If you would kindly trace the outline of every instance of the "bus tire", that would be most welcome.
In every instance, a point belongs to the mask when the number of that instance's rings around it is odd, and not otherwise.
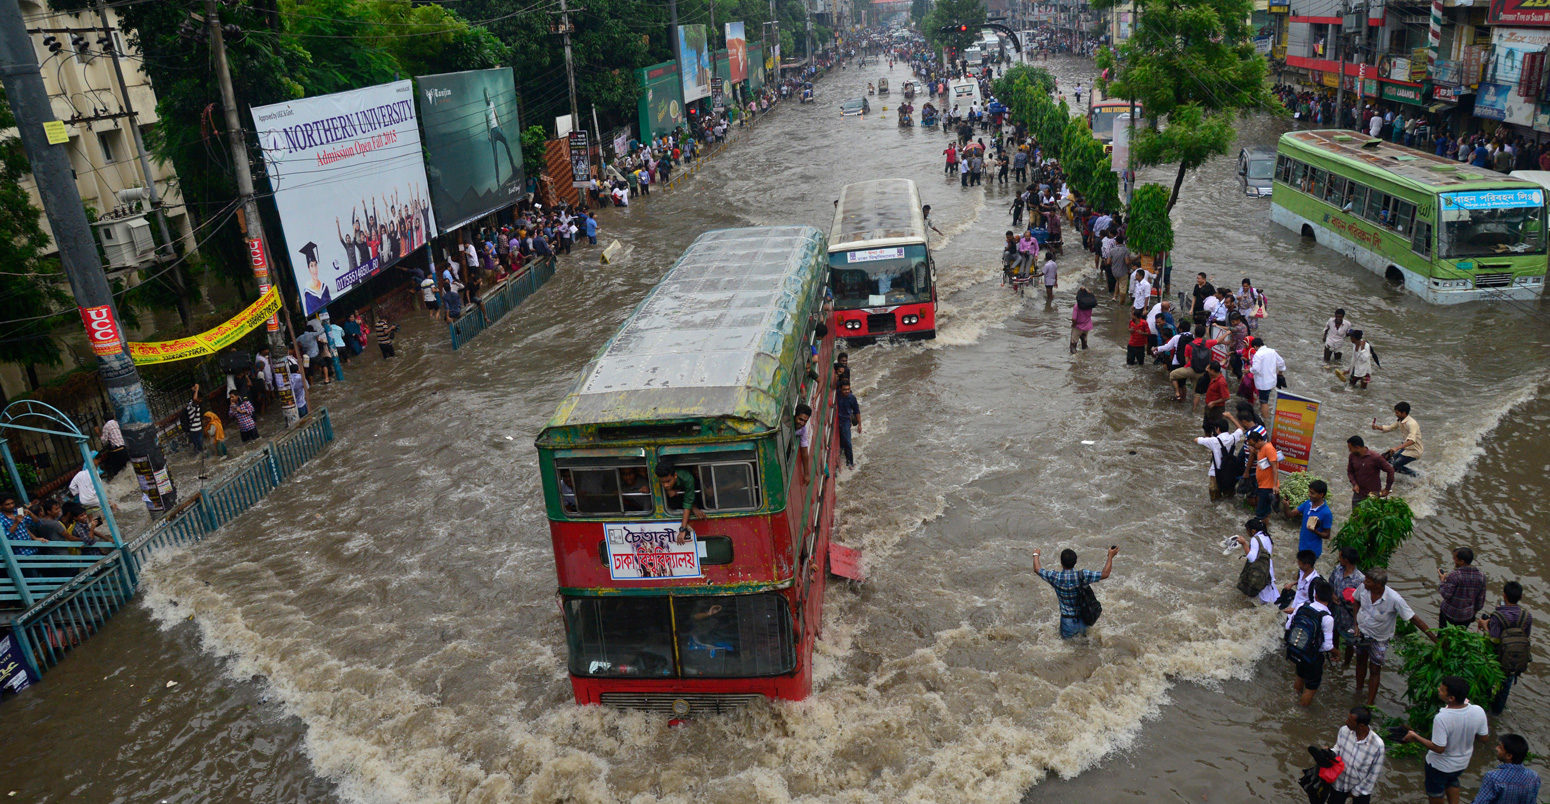
[[[1302,237],[1307,238],[1316,239],[1314,229],[1308,224],[1302,224],[1300,233]]]
[[[1384,278],[1389,282],[1395,284],[1403,284],[1405,280],[1404,274],[1397,266],[1388,265],[1384,273]]]

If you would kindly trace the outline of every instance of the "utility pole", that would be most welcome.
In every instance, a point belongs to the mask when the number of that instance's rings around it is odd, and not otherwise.
[[[679,77],[676,90],[678,94],[685,125],[688,121],[688,115],[687,110],[682,108],[687,105],[684,99],[684,89],[685,67],[681,58],[677,4],[677,0],[669,0],[669,35],[672,58],[677,66]]]
[[[1335,50],[1334,57],[1338,67],[1336,100],[1334,110],[1334,127],[1340,129],[1343,125],[1343,115],[1345,88],[1345,60],[1343,45],[1346,36],[1344,29],[1346,16],[1351,12],[1347,3],[1341,2],[1341,25],[1337,28],[1334,46]]]
[[[238,191],[242,206],[239,211],[239,223],[249,250],[251,265],[260,295],[267,293],[271,286],[270,256],[254,191],[242,125],[239,116],[224,43],[223,29],[219,19],[217,0],[205,0],[206,22],[211,51],[222,100]],[[270,366],[275,378],[275,389],[288,428],[300,420],[289,380],[289,368],[283,358],[289,355],[277,313],[267,321],[267,341],[270,351]]]
[[[575,82],[571,39],[572,27],[570,21],[569,14],[572,9],[568,9],[567,0],[560,0],[560,11],[551,13],[559,14],[560,20],[558,33],[562,35],[569,93],[569,101],[572,131],[581,127]],[[584,9],[573,9],[579,11]]]
[[[807,62],[808,66],[812,65],[814,61],[814,56],[813,49],[814,43],[813,24],[811,4],[811,0],[803,0],[806,28],[805,39],[807,55]]]
[[[132,466],[153,511],[165,510],[176,505],[176,492],[156,437],[156,430],[141,378],[127,350],[126,338],[74,178],[65,142],[51,143],[44,126],[57,123],[18,0],[0,0],[0,79],[17,121],[17,128],[68,279],[98,365],[99,375],[121,427]]]

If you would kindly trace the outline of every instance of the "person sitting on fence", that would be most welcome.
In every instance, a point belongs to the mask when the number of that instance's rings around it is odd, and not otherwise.
[[[101,503],[88,466],[83,464],[82,468],[74,475],[68,486],[70,492],[89,512],[101,510]],[[100,462],[100,457],[94,452],[92,457],[95,461]]]
[[[229,412],[238,427],[241,442],[246,443],[257,439],[259,435],[254,414],[254,408],[250,401],[244,399],[235,391],[230,391],[229,396]],[[225,455],[223,443],[221,455]]]
[[[83,553],[88,549],[94,549],[100,554],[105,555],[111,552],[111,536],[103,527],[103,519],[99,516],[88,516],[85,509],[77,503],[68,502],[63,505],[63,517],[61,522],[67,529],[66,540],[83,543],[83,548],[71,548]],[[98,546],[105,542],[109,546]]]
[[[19,505],[14,495],[0,495],[0,531],[6,539],[12,542],[11,551],[16,556],[37,555],[39,547],[15,543],[23,543],[46,540],[33,533],[34,520],[30,513]]]
[[[110,418],[102,424],[98,432],[102,443],[104,482],[109,481],[128,464],[129,458],[125,441],[119,424],[116,419]]]

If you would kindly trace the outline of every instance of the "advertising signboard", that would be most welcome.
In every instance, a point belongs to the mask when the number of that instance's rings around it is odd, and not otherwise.
[[[304,315],[311,316],[361,283],[426,243],[438,231],[430,203],[412,82],[403,80],[381,85],[253,108],[252,114],[273,189]]]
[[[748,49],[745,31],[745,26],[743,22],[730,22],[725,24],[725,35],[729,60],[730,79],[733,83],[747,80],[749,64]]]
[[[571,131],[567,137],[572,175],[572,187],[577,188],[589,187],[591,180],[590,145],[588,132],[584,130]]]
[[[655,137],[669,133],[683,123],[683,106],[680,98],[681,88],[676,62],[666,62],[651,67],[643,68],[640,72],[641,95],[639,102],[639,133],[642,141],[649,141]]]
[[[1283,390],[1277,392],[1272,423],[1271,443],[1281,454],[1279,472],[1307,472],[1321,403],[1315,400],[1288,393]]]
[[[683,101],[687,104],[709,96],[713,66],[708,45],[705,24],[679,25],[679,52],[678,57],[682,73]]]
[[[1490,0],[1487,13],[1487,24],[1491,26],[1518,27],[1550,27],[1550,5],[1541,0]]]
[[[511,68],[506,67],[417,77],[419,110],[424,131],[430,199],[442,230],[451,230],[471,220],[515,203],[525,189],[515,84]]]

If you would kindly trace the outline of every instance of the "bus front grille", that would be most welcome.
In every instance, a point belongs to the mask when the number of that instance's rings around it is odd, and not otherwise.
[[[868,333],[894,332],[897,328],[896,318],[892,312],[885,313],[867,314],[867,321]]]
[[[1508,287],[1512,284],[1513,274],[1510,272],[1494,273],[1476,274],[1475,279],[1475,288],[1487,288]]]
[[[613,692],[600,694],[600,702],[605,705],[669,714],[674,714],[675,701],[685,701],[689,707],[688,715],[701,716],[727,714],[765,698],[762,694],[656,693],[638,693]]]

